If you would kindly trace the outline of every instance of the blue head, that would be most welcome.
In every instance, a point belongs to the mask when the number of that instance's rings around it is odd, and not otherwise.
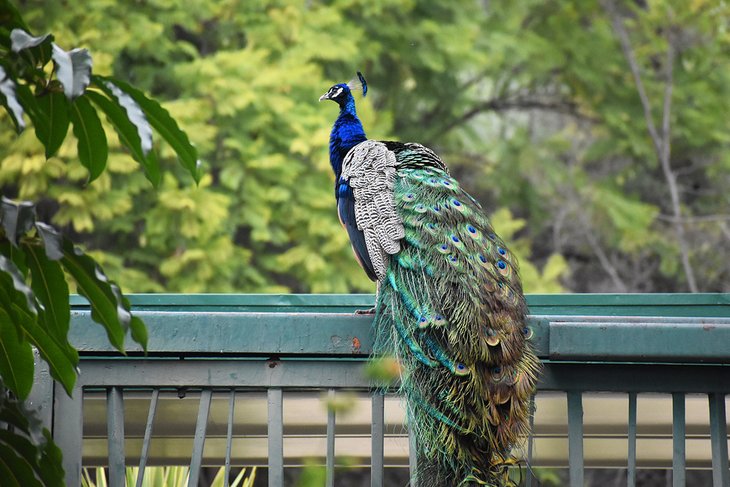
[[[319,99],[320,101],[327,100],[335,101],[340,106],[340,113],[333,126],[330,138],[330,161],[337,180],[339,179],[343,160],[348,151],[353,147],[366,139],[363,127],[356,114],[355,103],[352,91],[356,89],[362,89],[364,97],[367,92],[367,84],[362,74],[358,72],[358,77],[347,83],[342,83],[334,85],[323,95]]]

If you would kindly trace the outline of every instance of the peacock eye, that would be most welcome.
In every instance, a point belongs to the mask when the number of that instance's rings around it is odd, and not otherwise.
[[[471,225],[468,225],[467,228],[468,231],[473,234],[476,233],[476,229]]]
[[[453,242],[458,243],[460,241],[458,237],[454,235],[451,238]]]
[[[505,269],[506,267],[506,265],[504,261],[501,260],[497,262],[497,266],[501,269]]]
[[[500,255],[504,255],[506,254],[506,250],[500,247],[498,247],[498,252]]]
[[[487,263],[487,259],[481,254],[479,254],[479,260],[483,263]]]

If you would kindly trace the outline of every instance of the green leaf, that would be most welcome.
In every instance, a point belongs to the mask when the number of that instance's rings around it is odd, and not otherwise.
[[[122,107],[125,111],[128,119],[133,125],[137,131],[143,153],[146,154],[152,150],[152,130],[146,117],[139,104],[129,95],[123,91],[111,81],[105,81],[97,85],[110,99],[116,99],[118,106]]]
[[[92,63],[92,58],[86,49],[77,48],[67,52],[54,43],[52,45],[52,56],[56,66],[56,76],[63,86],[65,96],[71,101],[83,94],[90,83]]]
[[[10,37],[12,44],[11,48],[13,52],[18,53],[22,50],[38,46],[47,41],[51,36],[49,33],[41,36],[35,37],[31,35],[23,29],[15,28],[10,32]]]
[[[43,321],[48,332],[61,344],[67,344],[70,318],[69,289],[63,271],[59,262],[49,259],[44,250],[37,246],[31,245],[23,245],[26,256],[26,260],[31,276],[31,287],[36,297],[43,305],[41,313]]]
[[[28,485],[42,485],[46,487],[63,487],[64,483],[64,474],[62,466],[62,457],[60,451],[53,441],[49,432],[42,424],[35,411],[27,408],[24,402],[8,395],[0,384],[0,415],[0,420],[13,428],[0,430],[0,444],[7,448],[27,463],[34,475],[34,479],[24,478]],[[7,457],[9,451],[5,450],[1,455],[5,466],[11,464]],[[7,476],[0,476],[4,480]]]
[[[14,263],[3,255],[0,255],[0,272],[0,276],[5,277],[10,280],[14,291],[23,296],[25,300],[25,308],[29,314],[37,315],[37,308],[35,302],[35,297],[31,289],[26,284],[23,276]]]
[[[26,30],[30,29],[15,6],[8,0],[0,0],[0,25],[2,25],[6,28],[20,28]],[[10,45],[7,46],[9,49]]]
[[[64,479],[65,475],[63,468],[62,457],[62,453],[60,449],[53,441],[50,432],[44,428],[43,431],[45,442],[41,444],[41,448],[40,469],[39,473],[46,487],[65,487]]]
[[[18,239],[32,228],[36,220],[35,206],[32,202],[22,201],[17,203],[3,196],[1,205],[2,211],[1,215],[2,219],[2,225],[5,231],[6,236],[14,246],[18,246]]]
[[[131,318],[130,325],[131,336],[133,340],[140,344],[145,352],[147,352],[148,338],[148,334],[147,329],[143,321],[138,317],[133,315]]]
[[[27,30],[20,28],[14,28],[11,32],[9,37],[12,51],[20,55],[31,67],[44,66],[49,62],[51,58],[53,35],[47,34],[41,36],[35,37],[28,33]]]
[[[98,115],[89,102],[85,97],[79,97],[71,104],[70,111],[70,118],[73,125],[73,131],[78,141],[78,153],[80,161],[89,171],[89,182],[94,180],[105,170],[108,153],[108,149],[106,137]]]
[[[34,359],[30,343],[22,340],[10,317],[5,310],[0,309],[0,375],[5,385],[9,388],[21,399],[27,398],[33,384]]]
[[[104,327],[110,342],[119,351],[123,353],[124,337],[131,320],[131,314],[125,307],[118,286],[108,279],[99,266],[93,259],[74,246],[70,240],[64,238],[63,246],[64,256],[61,261],[65,269],[76,281],[79,293],[88,299],[91,307],[91,318]]]
[[[16,84],[6,73],[4,68],[0,65],[0,93],[5,98],[3,103],[15,126],[18,133],[22,132],[25,127],[25,122],[23,118],[24,111],[16,96]]]
[[[30,118],[34,126],[37,139],[43,144],[46,149],[46,158],[50,157],[48,143],[48,138],[51,128],[47,109],[42,109],[38,101],[27,85],[23,84],[16,85],[16,94],[21,104]],[[58,144],[59,146],[65,137],[68,124],[67,115],[66,118],[66,127]],[[55,131],[60,131],[60,125],[54,125]],[[63,96],[58,94],[64,102],[63,108],[65,109],[65,100]]]
[[[99,86],[106,82],[112,83],[129,95],[139,104],[150,123],[161,136],[175,151],[182,165],[192,175],[197,183],[199,180],[198,166],[199,164],[197,150],[190,142],[185,132],[180,129],[177,123],[159,103],[147,97],[139,90],[120,80],[108,77],[94,76],[95,84]]]
[[[133,119],[128,108],[126,113],[121,107],[108,98],[95,91],[87,91],[86,96],[104,112],[116,131],[122,144],[130,150],[133,158],[143,166],[147,179],[152,183],[154,187],[158,187],[161,180],[161,174],[159,164],[155,154],[151,149],[151,130],[140,108],[141,119]],[[139,126],[142,119],[149,131],[149,149],[145,151],[140,138],[140,134],[144,129]],[[136,102],[127,95],[122,93],[130,101],[136,105]]]
[[[69,104],[66,98],[61,93],[51,92],[37,99],[37,103],[40,114],[37,118],[40,120],[43,125],[35,125],[36,129],[36,135],[46,148],[45,154],[47,159],[54,156],[62,144],[68,132],[69,120]]]
[[[39,324],[35,308],[29,309],[26,304],[23,294],[15,289],[12,278],[9,274],[0,272],[0,308],[11,317],[13,325],[23,333],[27,340],[31,342],[38,350],[42,357],[49,365],[51,376],[62,384],[66,391],[70,394],[76,379],[76,366],[78,362],[78,355],[76,351],[68,342],[60,343],[43,328]],[[0,261],[5,258],[0,256]]]
[[[41,222],[36,222],[35,226],[39,234],[43,241],[46,255],[50,260],[59,260],[63,257],[62,242],[62,235],[51,226]]]
[[[0,469],[8,468],[9,472],[3,481],[8,483],[2,485],[6,486],[32,487],[37,486],[42,487],[40,483],[36,478],[33,472],[32,466],[28,462],[28,461],[16,453],[13,449],[0,442]]]

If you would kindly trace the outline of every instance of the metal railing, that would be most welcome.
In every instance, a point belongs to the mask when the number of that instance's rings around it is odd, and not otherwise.
[[[114,353],[100,327],[91,322],[88,309],[78,300],[72,308],[72,341],[81,351],[80,377],[71,398],[55,386],[40,363],[32,396],[63,452],[68,485],[79,485],[82,465],[108,464],[111,487],[124,485],[125,465],[139,463],[141,476],[147,463],[179,462],[185,453],[174,455],[169,444],[156,453],[153,445],[162,409],[174,443],[174,430],[186,422],[183,411],[195,410],[193,441],[178,448],[189,451],[190,486],[197,486],[202,465],[262,464],[268,467],[269,486],[283,486],[285,464],[302,462],[297,450],[285,454],[284,440],[297,439],[297,432],[285,436],[284,404],[293,396],[304,401],[324,391],[331,399],[342,390],[356,391],[369,402],[370,416],[356,424],[338,425],[335,410],[323,410],[324,419],[299,435],[299,443],[307,448],[323,438],[328,487],[334,485],[336,444],[350,442],[352,452],[371,468],[371,486],[382,486],[385,465],[415,465],[407,430],[394,405],[398,399],[368,393],[370,385],[363,372],[372,343],[369,328],[371,317],[351,314],[354,309],[370,307],[372,296],[297,296],[141,295],[132,297],[138,315],[146,321],[150,336],[148,356],[133,348],[126,358]],[[712,468],[714,486],[729,487],[726,396],[730,391],[730,295],[560,295],[529,297],[534,343],[545,366],[536,401],[535,432],[526,445],[525,455],[531,465],[568,465],[571,486],[583,486],[585,441],[626,442],[626,456],[617,460],[588,460],[589,464],[626,467],[628,486],[635,485],[637,466],[672,466],[674,486],[684,485],[690,444],[689,468]],[[667,434],[644,428],[636,407],[643,397],[656,392],[671,400],[671,464],[660,458],[637,458],[637,442],[668,441]],[[593,410],[626,402],[627,424],[597,427],[584,421],[584,405]],[[552,424],[541,412],[557,410],[566,406],[567,425]],[[551,459],[540,453],[561,451],[554,443],[567,437],[567,455]],[[695,454],[695,446],[710,442],[710,454]],[[704,401],[708,420],[692,418]],[[184,409],[171,409],[176,397],[187,397]],[[358,450],[363,438],[369,439],[370,453]],[[531,470],[527,470],[526,485],[532,485]],[[685,422],[691,408],[691,423]],[[615,428],[627,431],[617,436]],[[254,419],[265,418],[265,426]]]

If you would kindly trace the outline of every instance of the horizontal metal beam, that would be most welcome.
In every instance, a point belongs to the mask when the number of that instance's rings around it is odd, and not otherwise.
[[[149,330],[148,352],[152,356],[211,356],[258,356],[275,357],[296,356],[367,357],[372,351],[372,316],[349,313],[224,312],[218,311],[143,311],[136,312],[145,322]],[[726,344],[730,342],[730,318],[626,317],[586,316],[530,316],[527,322],[534,332],[532,341],[540,357],[556,361],[579,360],[604,361],[730,363]],[[82,354],[116,354],[102,327],[92,322],[89,311],[76,310],[72,314],[71,341]],[[136,344],[128,344],[128,351],[140,353],[142,349]]]
[[[549,325],[549,358],[553,360],[582,360],[652,362],[663,362],[730,363],[730,355],[727,348],[730,343],[730,318],[663,318],[629,317],[612,318],[596,317],[580,317],[580,319],[564,320],[551,319]]]
[[[182,388],[209,387],[267,388],[271,387],[294,388],[344,388],[367,390],[372,386],[364,373],[365,360],[283,360],[279,361],[257,360],[120,360],[86,359],[81,361],[79,383],[85,387],[101,386]],[[539,390],[570,391],[648,392],[668,393],[678,391],[689,393],[730,393],[730,365],[647,365],[546,362],[539,384]]]

